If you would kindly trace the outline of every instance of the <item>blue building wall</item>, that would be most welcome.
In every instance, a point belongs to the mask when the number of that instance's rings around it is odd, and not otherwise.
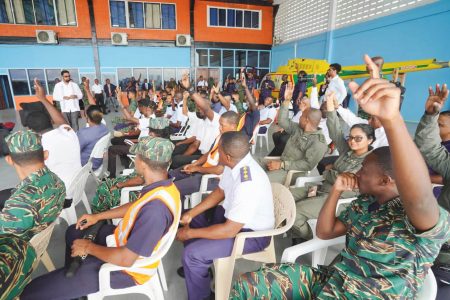
[[[278,66],[286,64],[289,59],[294,58],[295,44],[297,57],[324,59],[329,55],[330,62],[338,62],[342,65],[354,65],[362,63],[362,56],[366,53],[373,56],[380,55],[384,57],[386,61],[398,61],[433,58],[444,61],[450,61],[450,40],[447,36],[450,31],[450,0],[440,0],[438,2],[399,13],[336,30],[330,33],[325,33],[286,44],[274,47],[272,51],[272,61],[271,68],[274,72]],[[450,83],[450,68],[431,71],[426,71],[408,74],[406,80],[406,88],[405,101],[402,109],[402,113],[407,121],[418,122],[423,112],[428,86],[445,82]],[[327,46],[327,39],[328,35],[330,48],[328,53]],[[450,108],[448,102],[446,109]]]

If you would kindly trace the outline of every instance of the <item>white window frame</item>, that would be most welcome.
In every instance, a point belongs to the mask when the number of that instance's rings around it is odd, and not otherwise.
[[[207,27],[212,28],[227,28],[231,29],[252,30],[262,30],[262,10],[240,9],[242,8],[225,7],[213,6],[207,5]],[[243,12],[242,17],[242,27],[238,27],[234,26],[235,27],[224,25],[226,26],[216,25],[210,25],[210,10],[211,8],[220,9],[224,9],[226,10],[225,17],[225,24],[227,24],[228,10],[242,11]],[[256,12],[258,12],[258,16],[259,18],[258,23],[259,27],[258,28],[248,27],[244,27],[244,13],[245,11]],[[235,19],[236,21],[236,16]]]
[[[110,26],[112,28],[124,29],[143,30],[162,30],[169,31],[173,30],[174,31],[178,30],[177,9],[177,3],[167,2],[148,2],[144,1],[124,0],[118,0],[113,2],[125,2],[125,13],[126,27],[113,26],[111,22],[111,9],[110,4],[111,0],[108,0],[108,6]],[[143,4],[143,13],[144,27],[142,28],[130,27],[129,16],[129,2],[135,2]],[[149,28],[145,27],[146,20],[145,11],[145,4],[159,4],[160,10],[160,28]],[[161,6],[164,5],[174,5],[175,9],[175,29],[168,29],[162,28],[162,10]]]

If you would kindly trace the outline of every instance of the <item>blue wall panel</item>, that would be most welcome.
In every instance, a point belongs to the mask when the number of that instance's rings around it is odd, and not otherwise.
[[[450,31],[450,1],[442,0],[435,3],[377,19],[336,30],[332,33],[331,46],[331,62],[338,62],[344,65],[362,64],[362,57],[365,52],[371,55],[382,55],[386,61],[399,61],[432,58],[445,61],[450,61],[450,39],[446,37]],[[409,121],[418,121],[424,110],[423,106],[427,95],[427,87],[436,83],[450,82],[450,68],[432,71],[426,71],[408,74],[406,80],[406,90],[405,100],[402,110],[405,119]],[[317,36],[297,41],[297,57],[318,58],[322,59],[326,57],[326,33]],[[272,71],[277,68],[276,62],[285,62],[294,56],[287,57],[288,53],[279,51],[283,45],[272,48]],[[448,110],[450,105],[446,104]]]

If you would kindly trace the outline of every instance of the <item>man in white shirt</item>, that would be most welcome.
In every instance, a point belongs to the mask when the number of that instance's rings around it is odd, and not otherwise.
[[[264,106],[260,111],[260,119],[259,123],[260,127],[259,129],[259,133],[262,134],[266,133],[268,129],[271,125],[275,119],[277,113],[277,109],[273,106],[273,99],[270,95],[264,99]]]
[[[71,80],[71,74],[66,70],[61,71],[62,81],[61,81],[55,85],[53,93],[53,100],[60,102],[61,111],[67,123],[76,131],[79,129],[78,120],[80,113],[79,99],[83,99],[83,95],[78,85]]]
[[[345,99],[347,95],[347,91],[343,80],[338,75],[341,70],[341,65],[336,63],[332,63],[329,67],[327,74],[331,79],[327,89],[327,92],[335,92],[336,99],[338,100],[339,104],[342,104],[343,100]]]
[[[197,91],[206,91],[208,87],[208,83],[204,78],[203,80],[203,76],[200,76],[197,84]]]
[[[44,89],[36,84],[36,95],[39,100],[44,106],[48,112],[48,114],[41,111],[30,113],[26,119],[26,123],[28,127],[42,136],[42,145],[44,150],[48,151],[49,155],[45,162],[46,166],[64,182],[66,189],[66,198],[70,200],[73,196],[69,188],[76,174],[81,168],[80,144],[76,133],[67,123],[63,116],[46,98]],[[72,201],[66,201],[65,207],[69,207]],[[52,121],[57,127],[53,128]]]
[[[189,300],[206,299],[211,295],[208,269],[214,259],[228,257],[232,251],[236,235],[241,232],[250,231],[259,231],[273,229],[275,220],[271,186],[268,177],[264,171],[253,158],[249,152],[250,147],[247,135],[240,132],[226,132],[221,137],[219,145],[219,163],[225,167],[219,186],[205,199],[197,206],[182,215],[181,222],[184,226],[178,230],[177,239],[184,242],[185,246],[182,259],[185,278]],[[269,245],[270,237],[247,239],[242,253],[251,253],[261,251]],[[210,222],[207,218],[205,212],[213,207],[214,215]]]
[[[103,89],[102,85],[99,84],[99,80],[95,78],[94,83],[91,88],[92,92],[94,95],[96,103],[101,108],[104,115],[107,115],[106,108],[104,101]]]

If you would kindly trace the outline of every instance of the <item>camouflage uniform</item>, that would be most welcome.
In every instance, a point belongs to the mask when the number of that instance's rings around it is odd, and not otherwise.
[[[82,100],[85,108],[86,110],[89,105],[90,105],[89,102],[85,88],[83,83],[79,84],[79,87],[82,93]]]
[[[0,234],[13,234],[27,241],[44,229],[51,223],[57,219],[63,208],[66,193],[64,183],[53,173],[46,167],[43,168],[31,174],[19,183],[15,190],[5,204],[3,209],[0,213]],[[11,153],[24,153],[38,150],[43,148],[40,142],[40,136],[33,132],[28,130],[23,132],[19,131],[9,136],[6,140]]]
[[[315,168],[326,152],[328,147],[325,138],[320,129],[312,132],[305,132],[300,128],[298,124],[290,120],[288,116],[288,109],[286,106],[282,106],[279,110],[279,126],[283,128],[290,136],[289,139],[281,156],[282,166],[281,170],[268,171],[268,175],[271,182],[284,183],[289,170],[310,171]],[[266,169],[266,162],[263,158],[259,160],[262,167]]]
[[[291,188],[290,190],[297,202],[296,220],[292,228],[293,237],[300,237],[304,239],[312,239],[312,231],[306,221],[317,218],[321,209],[327,198],[329,193],[339,174],[346,172],[356,173],[361,168],[364,158],[371,153],[371,150],[360,156],[355,155],[348,145],[344,137],[336,111],[327,113],[327,126],[329,129],[329,134],[340,154],[338,159],[333,165],[332,169],[324,171],[323,176],[324,180],[322,184],[318,187],[317,196],[308,198],[307,197],[309,185],[308,184],[304,187]],[[349,198],[357,196],[357,191],[345,191],[340,198]]]
[[[30,282],[34,262],[36,259],[36,254],[34,248],[27,242],[13,235],[0,235],[0,299],[4,300],[9,299],[13,299],[19,296],[24,288]]]
[[[429,167],[442,176],[444,185],[442,191],[437,200],[439,204],[448,211],[450,212],[450,155],[446,148],[441,143],[441,139],[439,134],[438,119],[439,115],[430,115],[424,114],[416,130],[415,137],[415,142]],[[443,250],[439,256],[438,261],[450,265],[450,242],[447,242],[447,246],[445,251]]]
[[[443,243],[450,237],[449,226],[449,215],[444,209],[440,208],[440,217],[434,228],[418,234],[409,222],[399,197],[379,206],[373,196],[359,196],[345,211],[340,214],[339,218],[347,227],[346,246],[340,255],[341,261],[331,267],[310,268],[296,264],[284,264],[274,267],[264,268],[260,271],[248,273],[241,276],[239,281],[234,284],[230,299],[384,299],[413,299],[421,287],[427,272],[433,263]]]

